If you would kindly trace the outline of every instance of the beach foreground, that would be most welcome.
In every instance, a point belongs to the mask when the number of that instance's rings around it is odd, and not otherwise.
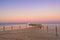
[[[10,31],[0,32],[0,40],[60,40],[60,38],[52,34],[45,32],[41,30],[37,27],[30,27],[32,28],[27,28],[18,30],[14,30]]]

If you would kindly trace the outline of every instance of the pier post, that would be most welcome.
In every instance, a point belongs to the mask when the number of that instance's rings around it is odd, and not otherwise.
[[[44,24],[43,26],[43,32],[44,30]]]
[[[58,36],[58,29],[56,25],[55,30],[55,35]]]
[[[28,26],[28,24],[26,24],[26,29]]]
[[[46,30],[48,33],[48,27],[47,25],[47,30]]]
[[[11,30],[13,30],[13,26],[11,26]]]
[[[3,26],[3,31],[5,31],[5,26]]]
[[[21,26],[19,26],[19,29],[21,29]]]

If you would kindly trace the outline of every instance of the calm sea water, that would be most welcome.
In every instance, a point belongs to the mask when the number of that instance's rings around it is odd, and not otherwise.
[[[14,24],[16,25],[12,24],[14,25],[11,24],[9,25],[0,25],[0,31],[3,31],[3,26],[5,26],[5,31],[10,30],[11,30],[11,27],[13,27],[13,30],[22,29],[32,27],[32,26],[27,25],[29,24]],[[46,31],[48,25],[48,33],[55,34],[56,28],[57,26],[57,31],[59,32],[57,32],[59,35],[60,37],[60,24],[42,24],[44,27],[44,31]]]
[[[48,31],[50,32],[54,32],[56,26],[58,31],[60,30],[60,24],[43,24],[44,26],[44,28],[45,30],[48,25]]]
[[[44,31],[46,31],[48,25],[48,33],[55,34],[56,34],[56,26],[57,28],[57,33],[60,37],[60,24],[41,24],[44,25]]]
[[[13,30],[15,30],[27,28],[32,27],[32,26],[27,25],[29,24],[6,24],[4,25],[0,25],[0,31],[3,31],[3,27],[5,27],[5,31],[11,30],[13,26]]]

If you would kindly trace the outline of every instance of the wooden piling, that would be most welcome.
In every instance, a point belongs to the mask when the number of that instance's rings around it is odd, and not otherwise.
[[[48,32],[48,27],[47,25],[46,31]]]
[[[27,25],[26,23],[24,28],[27,28],[28,27],[28,23]]]
[[[43,31],[44,29],[44,24],[43,26]]]
[[[21,29],[21,26],[19,26],[19,29]]]
[[[55,35],[58,36],[58,29],[56,25],[55,30]]]
[[[13,26],[11,26],[11,30],[13,30]]]
[[[3,26],[3,31],[5,31],[5,26]]]

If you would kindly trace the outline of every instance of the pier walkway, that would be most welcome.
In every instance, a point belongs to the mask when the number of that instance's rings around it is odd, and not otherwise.
[[[60,38],[52,34],[45,32],[41,30],[37,27],[30,27],[32,28],[28,28],[17,30],[8,31],[2,32],[4,31],[0,32],[0,40],[60,40]]]

